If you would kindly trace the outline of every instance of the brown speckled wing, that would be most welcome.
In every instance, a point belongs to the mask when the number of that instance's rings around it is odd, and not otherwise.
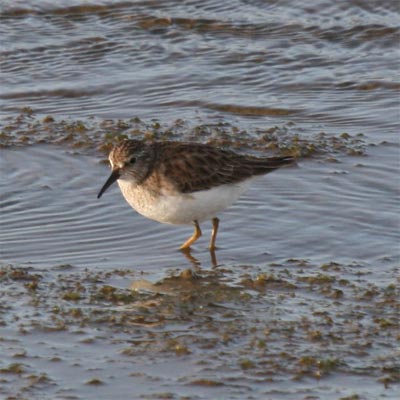
[[[157,167],[167,180],[168,180],[179,190],[184,193],[189,193],[209,189],[220,185],[238,183],[253,176],[265,174],[270,172],[282,166],[293,162],[293,157],[282,157],[260,158],[240,155],[232,152],[206,145],[190,143],[173,143],[159,143],[157,160]]]

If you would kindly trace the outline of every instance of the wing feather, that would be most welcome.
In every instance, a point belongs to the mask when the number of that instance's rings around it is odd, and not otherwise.
[[[165,178],[179,190],[184,193],[190,193],[202,190],[206,190],[219,185],[238,183],[252,176],[266,174],[282,166],[293,162],[293,157],[279,157],[261,158],[250,156],[245,156],[229,151],[202,144],[186,143],[170,143],[159,143],[157,151],[158,155],[157,160],[158,167]]]

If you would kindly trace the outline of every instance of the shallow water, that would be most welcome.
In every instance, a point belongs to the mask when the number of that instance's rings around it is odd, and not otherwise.
[[[57,1],[0,1],[1,67],[0,200],[0,397],[24,399],[188,398],[193,399],[395,399],[399,389],[399,262],[400,256],[399,177],[399,22],[397,1],[299,2],[278,1],[186,2]],[[256,153],[287,151],[299,155],[298,165],[259,178],[239,202],[222,214],[215,260],[207,250],[211,224],[202,225],[203,235],[188,257],[175,249],[192,233],[192,228],[162,225],[139,216],[125,202],[115,185],[98,201],[95,196],[109,174],[103,150],[122,135],[209,141]]]
[[[398,146],[381,145],[370,149],[367,157],[343,157],[336,163],[322,163],[317,160],[301,160],[297,166],[280,170],[257,180],[239,202],[222,214],[218,257],[240,263],[278,262],[290,258],[303,258],[323,264],[332,260],[342,263],[356,262],[373,264],[389,258],[394,260],[388,265],[395,265],[398,260],[399,221],[398,212],[399,189],[395,178]],[[129,267],[159,270],[163,267],[186,267],[188,262],[176,249],[192,232],[193,228],[158,224],[135,213],[125,201],[116,186],[98,200],[96,195],[109,173],[109,168],[100,164],[97,158],[75,154],[53,146],[35,146],[22,149],[1,149],[0,165],[2,172],[2,217],[1,222],[2,258],[4,262],[28,264],[34,266],[49,267],[59,264],[70,264],[82,267]],[[194,255],[204,256],[209,239],[210,223],[205,223],[203,236],[195,247]]]
[[[37,113],[64,116],[86,117],[91,115],[109,118],[159,118],[163,120],[227,117],[245,123],[247,130],[251,124],[278,124],[288,119],[309,124],[308,129],[350,129],[356,126],[359,131],[375,131],[377,125],[381,130],[396,130],[394,116],[398,114],[398,96],[399,22],[397,1],[350,1],[343,4],[322,1],[307,2],[273,1],[234,1],[227,4],[211,0],[204,2],[136,2],[106,1],[98,2],[58,1],[56,5],[47,1],[3,1],[1,7],[3,47],[1,53],[3,115],[17,112],[22,107],[31,106]]]
[[[23,269],[2,268],[2,305],[3,369],[18,363],[23,370],[16,379],[5,378],[5,393],[48,393],[49,398],[97,398],[99,384],[103,398],[109,398],[117,386],[119,395],[135,398],[164,398],[167,393],[198,398],[294,398],[311,395],[331,398],[348,393],[363,396],[394,398],[395,385],[391,377],[388,389],[378,382],[386,377],[383,371],[394,371],[394,342],[396,333],[395,290],[399,274],[399,247],[398,186],[394,184],[394,169],[382,164],[382,155],[389,165],[397,160],[397,148],[381,145],[370,149],[367,157],[345,157],[333,164],[310,160],[261,178],[236,205],[223,214],[216,262],[212,260],[206,249],[208,237],[198,241],[189,260],[175,248],[190,234],[192,228],[160,225],[137,214],[125,203],[116,186],[98,201],[96,195],[109,171],[92,156],[75,155],[53,145],[1,150],[2,187],[1,260]],[[185,269],[194,267],[200,277],[191,281],[165,278]],[[125,292],[122,298],[104,297],[108,286]],[[360,319],[361,325],[350,326],[352,319]],[[137,295],[128,295],[131,284]]]

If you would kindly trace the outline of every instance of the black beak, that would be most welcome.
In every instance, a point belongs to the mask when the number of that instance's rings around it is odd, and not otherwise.
[[[119,171],[118,169],[114,169],[111,174],[103,186],[98,194],[97,198],[99,199],[102,195],[115,181],[119,179],[120,175]]]

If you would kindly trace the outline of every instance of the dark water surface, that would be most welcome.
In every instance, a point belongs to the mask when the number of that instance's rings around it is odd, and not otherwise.
[[[2,1],[1,28],[3,43],[1,56],[3,115],[17,112],[21,107],[30,106],[38,113],[84,117],[92,115],[110,118],[125,118],[135,116],[168,119],[211,118],[222,115],[241,120],[245,117],[247,124],[272,124],[290,120],[305,122],[315,129],[357,129],[363,131],[394,130],[398,114],[399,6],[397,1],[349,1],[341,4],[329,1],[298,2],[286,1],[246,1],[216,2],[212,0],[185,2],[178,1],[148,2],[105,1],[101,2],[59,1],[55,4],[49,1]]]
[[[0,237],[0,396],[9,399],[294,399],[395,399],[399,389],[399,325],[400,195],[399,92],[400,22],[398,1],[197,1],[0,1],[1,32]],[[98,145],[112,141],[114,133],[143,136],[166,129],[176,140],[228,140],[231,146],[246,145],[248,151],[274,150],[265,142],[271,134],[282,149],[293,150],[301,142],[318,150],[300,153],[298,165],[260,178],[237,204],[222,214],[216,260],[206,250],[211,224],[204,224],[203,235],[188,258],[175,249],[191,234],[192,228],[162,225],[139,216],[126,204],[115,186],[99,201],[95,196],[109,173]],[[188,269],[196,270],[197,278],[179,274]]]

